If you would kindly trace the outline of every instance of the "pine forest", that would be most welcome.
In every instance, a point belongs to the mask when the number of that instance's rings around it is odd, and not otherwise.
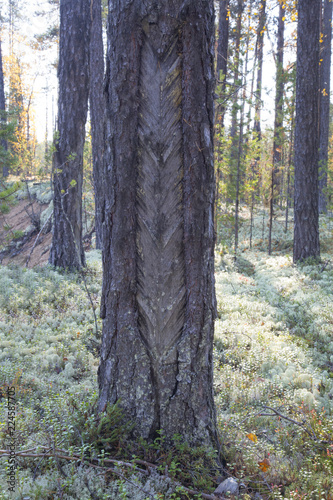
[[[0,500],[194,500],[333,500],[333,105],[331,94],[333,0],[0,0]]]

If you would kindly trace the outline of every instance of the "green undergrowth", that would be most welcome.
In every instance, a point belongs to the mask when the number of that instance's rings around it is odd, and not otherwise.
[[[272,257],[257,249],[262,247],[259,220],[253,235],[253,249],[241,252],[235,263],[233,255],[227,254],[224,243],[216,259],[216,286],[218,305],[218,316],[215,333],[215,393],[219,426],[229,472],[246,485],[245,495],[261,494],[263,498],[306,499],[310,500],[333,499],[333,277],[332,247],[328,246],[332,233],[332,221],[321,217],[322,260],[318,262],[309,260],[297,266],[292,263],[292,253],[288,254],[282,240],[284,231],[279,232],[280,251],[274,250]],[[246,248],[249,242],[244,238],[244,226],[241,230],[241,248]],[[286,233],[284,242],[291,236]]]
[[[12,206],[14,206],[17,201],[17,194],[21,187],[21,182],[14,182],[6,184],[2,182],[0,184],[0,215],[5,215],[9,213]]]
[[[264,243],[256,245],[262,236],[259,217],[255,222],[252,251],[248,248],[245,218],[241,229],[239,258],[234,262],[230,240],[216,249],[216,284],[218,315],[216,322],[214,348],[215,395],[219,435],[227,472],[240,483],[242,499],[282,499],[333,500],[333,272],[330,219],[321,219],[322,261],[293,265],[287,243],[268,257]],[[101,326],[99,306],[102,275],[100,253],[95,251],[87,253],[88,264],[85,279],[95,310],[100,332],[96,332],[94,315],[82,275],[61,273],[48,267],[34,270],[0,266],[0,385],[4,394],[8,386],[15,387],[16,405],[16,450],[26,452],[17,458],[16,485],[15,495],[7,492],[8,459],[0,454],[0,500],[97,499],[128,499],[132,500],[201,498],[188,490],[193,489],[211,494],[218,483],[215,467],[217,457],[200,448],[191,448],[177,435],[170,450],[165,450],[163,434],[150,445],[142,440],[132,443],[127,438],[133,427],[132,422],[126,422],[118,406],[109,406],[102,415],[97,415],[97,374]],[[7,401],[3,396],[0,400],[0,449],[5,450],[8,442]],[[290,236],[282,231],[277,236],[288,241]]]
[[[61,273],[49,267],[35,270],[0,266],[0,386],[2,394],[0,398],[0,450],[8,449],[9,435],[6,389],[15,387],[16,408],[15,427],[16,451],[24,451],[23,456],[17,456],[16,486],[15,493],[9,493],[7,488],[8,458],[0,454],[0,499],[93,499],[190,498],[180,485],[200,489],[213,489],[216,485],[216,456],[201,448],[191,448],[175,435],[172,448],[165,449],[163,435],[150,444],[141,439],[134,443],[126,439],[134,426],[125,420],[118,406],[109,406],[101,416],[97,415],[97,376],[101,323],[98,319],[98,334],[90,301],[91,297],[98,318],[102,273],[100,252],[94,251],[87,254],[88,265],[84,278],[79,274]],[[125,460],[128,465],[112,464],[114,471],[104,465],[110,457],[120,462]],[[142,469],[150,472],[147,477],[142,475]],[[54,458],[60,454],[64,459]],[[138,465],[139,460],[147,465]],[[90,296],[86,293],[87,286]]]

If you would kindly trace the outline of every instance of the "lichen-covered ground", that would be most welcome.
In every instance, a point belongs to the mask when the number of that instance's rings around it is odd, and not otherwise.
[[[214,349],[215,361],[215,394],[220,437],[228,472],[242,484],[241,498],[333,500],[333,305],[332,220],[325,216],[321,220],[322,263],[310,262],[295,267],[292,262],[291,233],[284,233],[282,223],[275,222],[274,253],[268,257],[262,231],[262,220],[259,213],[256,219],[251,251],[248,239],[248,224],[244,221],[241,232],[239,257],[236,264],[231,255],[231,240],[228,234],[216,253],[216,286],[218,309]],[[177,448],[171,462],[174,469],[167,479],[152,471],[147,477],[135,471],[129,478],[126,467],[118,469],[124,477],[104,474],[99,468],[55,457],[54,449],[66,456],[85,454],[93,458],[92,438],[97,424],[94,412],[97,390],[98,345],[100,341],[87,288],[98,319],[101,284],[101,259],[98,251],[87,253],[88,268],[85,276],[60,273],[48,267],[31,269],[0,265],[0,387],[15,387],[16,407],[16,451],[25,453],[17,456],[16,491],[10,494],[7,489],[8,457],[4,454],[8,441],[8,414],[6,397],[0,398],[0,499],[106,499],[195,498],[195,494],[177,492],[173,478],[179,478],[177,469],[181,468],[183,448]],[[207,478],[207,488],[201,483],[201,491],[212,494],[214,487]]]

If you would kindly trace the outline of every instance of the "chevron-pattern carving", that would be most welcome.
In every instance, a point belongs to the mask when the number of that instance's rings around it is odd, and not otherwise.
[[[162,361],[181,334],[184,322],[185,288],[184,277],[183,226],[182,204],[183,200],[182,185],[183,170],[182,161],[181,108],[181,70],[180,59],[177,53],[177,32],[172,44],[164,48],[163,55],[157,52],[147,36],[143,42],[141,65],[139,137],[139,161],[137,195],[138,211],[138,234],[137,239],[138,261],[138,289],[137,298],[139,310],[139,329],[154,358]]]

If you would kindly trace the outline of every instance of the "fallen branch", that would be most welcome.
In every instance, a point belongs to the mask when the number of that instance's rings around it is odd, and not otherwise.
[[[277,410],[271,407],[267,406],[263,407],[273,412],[273,414],[271,413],[264,413],[260,412],[259,415],[261,416],[265,416],[272,417],[277,416],[294,424],[300,427],[311,437],[316,440],[318,440],[317,436],[315,434],[311,428],[312,432],[309,431],[305,426],[305,418],[303,422],[299,422],[283,414]]]
[[[328,259],[323,265],[320,271],[321,274],[325,269],[330,261]]]
[[[26,261],[25,267],[26,266],[27,267],[29,263],[31,256],[36,246],[40,236],[45,226],[46,226],[50,219],[53,214],[53,212],[51,212],[49,216],[43,225],[43,226],[40,230],[36,238],[32,248],[28,257]]]
[[[41,451],[42,452],[31,453],[31,451],[36,450],[37,447],[26,450],[18,451],[15,453],[17,457],[28,458],[43,458],[51,457],[55,458],[58,466],[59,460],[63,460],[79,462],[83,462],[88,466],[102,471],[99,475],[108,473],[112,473],[122,478],[137,488],[141,489],[139,486],[131,481],[121,472],[116,468],[129,468],[138,473],[147,476],[150,474],[149,470],[138,468],[136,464],[143,465],[150,469],[157,470],[157,466],[143,460],[138,459],[133,461],[133,463],[109,458],[101,459],[94,459],[86,460],[78,454],[68,455],[66,450],[55,448],[50,453],[50,447],[38,447],[45,450],[45,452]],[[174,481],[174,486],[181,488],[181,490],[192,495],[201,495],[201,498],[208,500],[225,500],[220,496],[203,493],[197,490],[188,488]],[[10,450],[0,450],[0,456],[5,457],[10,455]],[[106,467],[99,465],[101,462],[108,464],[112,464],[116,467]],[[165,475],[160,475],[160,479],[170,479],[170,477]],[[150,494],[142,489],[145,494]]]

